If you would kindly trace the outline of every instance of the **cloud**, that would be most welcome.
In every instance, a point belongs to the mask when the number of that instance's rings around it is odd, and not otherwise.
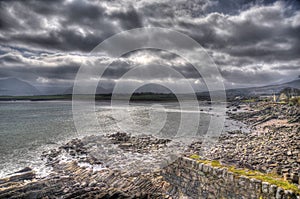
[[[141,27],[151,27],[155,26],[173,29],[188,35],[201,44],[218,65],[226,85],[238,87],[245,84],[258,85],[269,84],[279,79],[288,80],[298,76],[300,68],[300,7],[298,2],[268,1],[228,1],[191,0],[187,2],[182,0],[155,0],[151,1],[145,0],[133,2],[129,0],[111,1],[81,1],[77,0],[53,1],[19,1],[0,1],[0,60],[0,77],[15,76],[32,82],[45,84],[55,82],[62,84],[71,84],[82,62],[91,61],[100,61],[104,63],[114,62],[105,73],[105,78],[111,82],[117,79],[134,67],[138,65],[145,67],[145,72],[155,65],[167,65],[178,71],[186,78],[194,82],[201,78],[200,74],[188,63],[176,55],[160,51],[139,51],[126,55],[119,59],[113,60],[108,57],[91,57],[88,53],[101,42],[107,38],[124,30]],[[181,48],[189,49],[189,47],[182,43]],[[139,39],[138,35],[133,35],[133,39]],[[135,42],[131,40],[127,43]]]
[[[124,29],[138,28],[142,26],[142,22],[134,7],[129,6],[113,12],[108,13],[103,6],[96,1],[81,1],[75,0],[73,1],[59,1],[47,3],[43,3],[34,1],[22,2],[24,1],[1,2],[1,8],[6,11],[1,14],[0,27],[3,33],[0,36],[0,40],[2,44],[51,51],[77,51],[88,52],[92,50],[95,46],[108,37]]]
[[[281,71],[280,70],[286,71],[287,70],[294,71],[298,71],[299,73],[300,69],[300,65],[282,65],[278,66],[275,66],[273,69]]]

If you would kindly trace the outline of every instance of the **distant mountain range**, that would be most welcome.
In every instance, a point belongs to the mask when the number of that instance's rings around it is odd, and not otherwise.
[[[50,87],[42,92],[38,89],[29,83],[16,78],[8,78],[4,79],[0,79],[0,96],[22,96],[45,95],[50,95],[56,94],[61,95],[72,94],[73,90],[73,86],[66,89],[61,88],[55,92],[56,89],[51,89]],[[293,81],[285,83],[280,84],[257,87],[241,88],[225,90],[228,97],[243,96],[266,95],[271,95],[275,93],[279,93],[282,90],[286,88],[293,88],[300,89],[300,79],[298,79]],[[155,93],[168,94],[172,92],[169,89],[163,86],[156,84],[148,84],[140,88],[135,91],[137,93]],[[95,94],[110,94],[113,90],[112,88],[108,89],[98,86]],[[205,96],[209,95],[209,92],[202,92],[196,94],[200,96]],[[50,93],[47,91],[51,91]]]
[[[0,79],[0,95],[3,96],[28,96],[39,95],[41,94],[40,91],[29,83],[26,82],[18,79],[16,78],[9,78],[5,79]]]
[[[287,88],[291,88],[300,89],[300,79],[298,79],[293,81],[280,84],[271,85],[259,87],[240,88],[236,89],[232,89],[226,90],[226,93],[228,97],[233,96],[252,96],[267,95],[271,95],[280,93],[283,89]]]
[[[169,89],[165,87],[158,84],[147,84],[139,88],[134,92],[139,93],[156,93],[167,94],[172,93]],[[113,91],[113,87],[109,88],[104,88],[100,86],[98,86],[96,90],[96,94],[111,94]],[[73,92],[73,87],[71,87],[67,89],[63,94],[72,94]],[[125,91],[124,93],[126,93]]]
[[[248,97],[266,95],[271,95],[280,93],[283,89],[290,88],[299,89],[300,91],[300,79],[298,79],[293,81],[280,84],[270,85],[258,87],[254,87],[240,88],[230,89],[226,90],[226,93],[227,99],[232,99],[238,96],[243,97]],[[206,91],[204,92],[197,93],[198,96],[204,97],[208,97],[210,96],[210,92]],[[211,91],[217,93],[221,91]]]
[[[96,90],[96,94],[109,94],[113,91],[112,90],[103,88],[104,87],[98,86]],[[65,90],[62,94],[66,94],[69,95],[73,93],[73,86]]]

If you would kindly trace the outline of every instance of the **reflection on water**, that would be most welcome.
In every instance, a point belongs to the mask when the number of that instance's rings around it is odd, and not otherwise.
[[[92,134],[99,134],[114,133],[119,131],[134,134],[154,134],[160,137],[175,137],[181,121],[181,114],[185,113],[192,122],[195,115],[200,115],[200,122],[194,126],[190,126],[186,125],[184,129],[186,132],[193,131],[197,127],[196,135],[203,135],[207,130],[209,122],[211,118],[211,114],[218,114],[208,105],[202,104],[200,107],[201,111],[195,111],[195,108],[186,106],[184,110],[180,110],[178,103],[165,103],[158,105],[154,105],[151,103],[132,103],[129,108],[118,106],[111,108],[110,102],[96,102],[96,112],[99,125],[86,125],[86,131],[82,134],[78,135],[73,123],[71,102],[65,101],[47,101],[42,102],[0,102],[0,177],[17,170],[29,166],[38,169],[42,172],[44,171],[43,163],[40,159],[41,152],[50,148],[57,147],[62,143],[67,141],[75,137],[81,137]],[[81,118],[89,118],[83,114]],[[157,129],[162,129],[158,133]]]

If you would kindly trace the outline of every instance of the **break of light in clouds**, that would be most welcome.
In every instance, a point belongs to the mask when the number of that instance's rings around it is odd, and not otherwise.
[[[189,1],[177,0],[147,0],[131,1],[127,0],[117,1],[88,1],[70,0],[60,1],[53,0],[49,1],[0,1],[0,78],[15,77],[26,81],[40,88],[67,88],[71,86],[77,71],[82,62],[91,61],[99,61],[107,63],[114,62],[105,73],[105,79],[108,87],[128,70],[137,65],[148,67],[161,64],[173,67],[192,83],[195,89],[201,90],[199,82],[200,77],[191,65],[179,57],[166,52],[155,50],[143,50],[130,53],[116,60],[112,60],[108,57],[92,57],[88,55],[91,50],[106,38],[122,31],[140,27],[162,27],[176,30],[188,35],[200,43],[208,52],[217,64],[223,77],[227,88],[263,85],[296,79],[300,72],[300,6],[298,1],[253,1],[241,0],[224,1],[194,0]],[[133,77],[132,82],[136,81],[139,77]]]

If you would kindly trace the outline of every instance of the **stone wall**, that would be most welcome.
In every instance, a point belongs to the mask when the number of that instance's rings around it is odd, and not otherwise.
[[[230,199],[258,199],[262,198],[275,199],[299,199],[300,197],[291,191],[283,189],[274,185],[255,179],[253,179],[230,172],[227,168],[223,168],[213,167],[208,164],[201,163],[189,158],[184,157],[179,159],[164,170],[162,174],[166,180],[172,184],[176,190],[192,198],[214,198],[219,199],[223,198]]]

